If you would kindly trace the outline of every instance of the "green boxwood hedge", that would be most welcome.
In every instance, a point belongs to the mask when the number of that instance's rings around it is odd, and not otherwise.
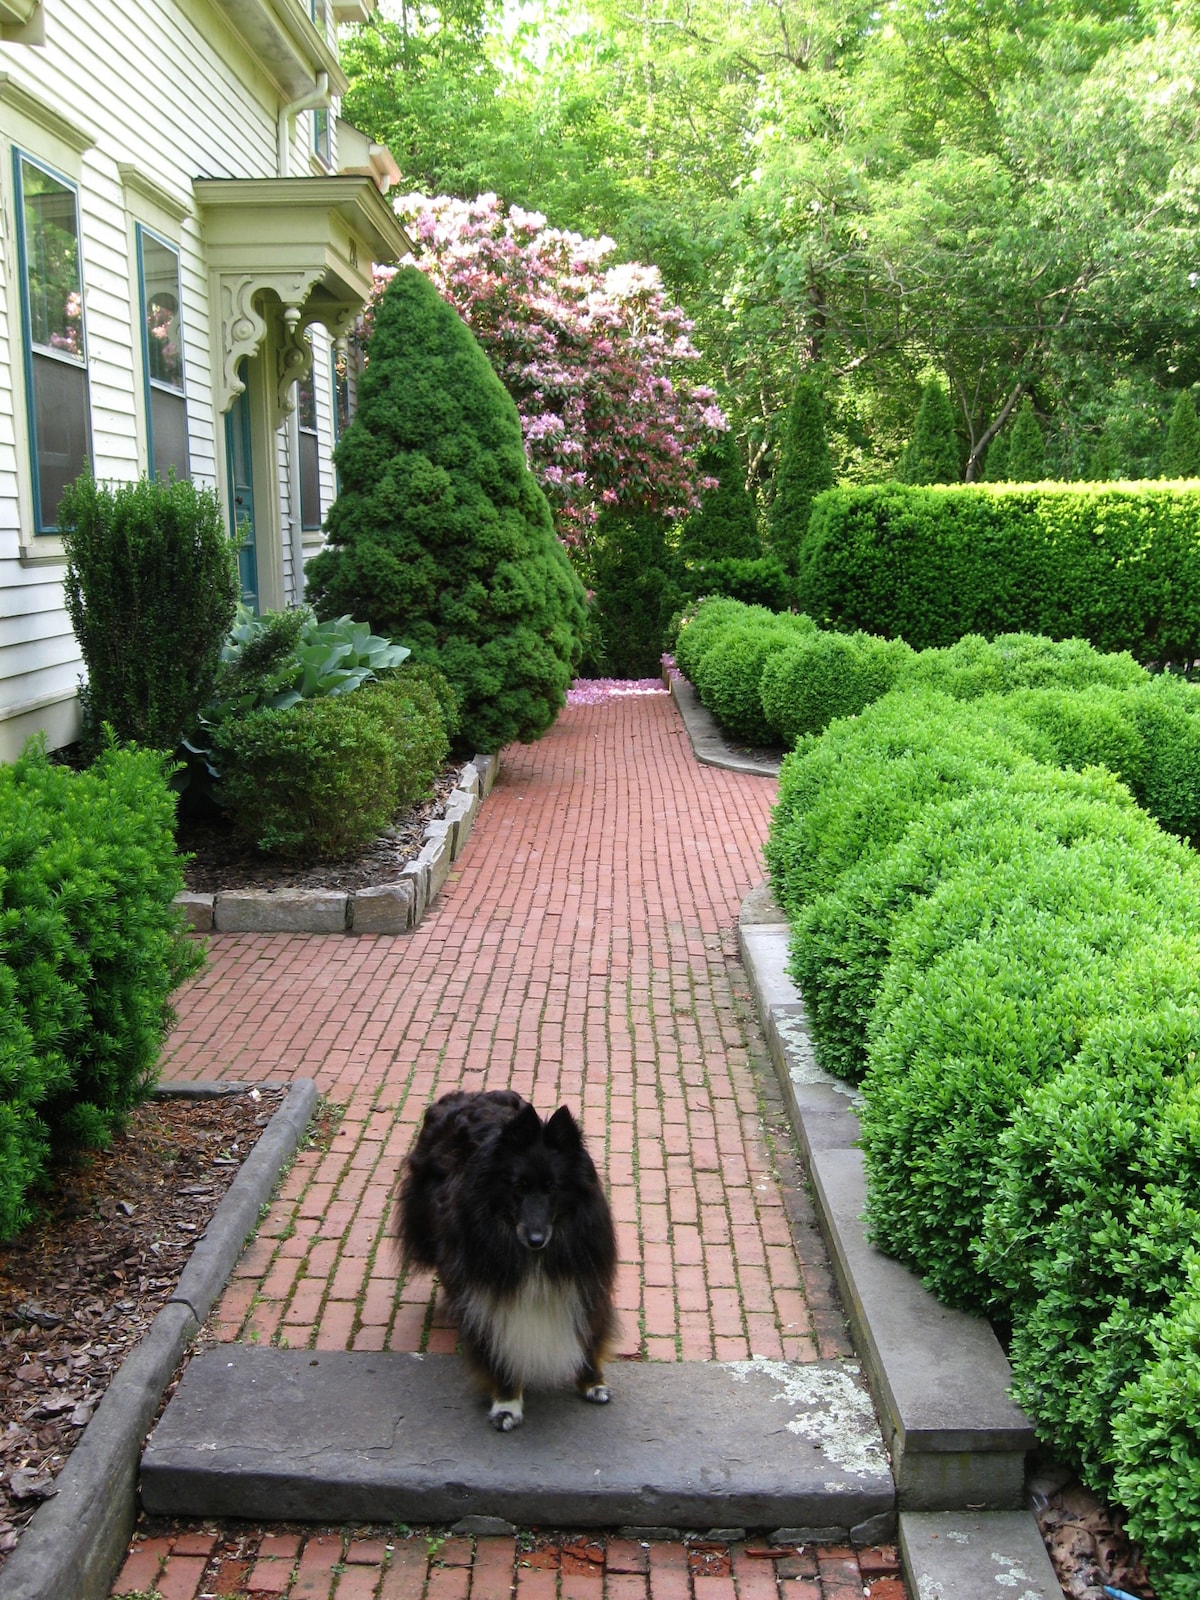
[[[819,631],[775,651],[766,660],[758,686],[765,721],[772,734],[790,748],[800,735],[820,733],[833,719],[856,714],[890,689],[913,654],[903,640],[887,640],[861,633],[847,635]]]
[[[1125,687],[1027,688],[958,700],[928,688],[895,691],[799,745],[785,761],[767,856],[793,930],[791,963],[809,1005],[821,1064],[861,1081],[870,1224],[877,1243],[910,1264],[950,1303],[991,1310],[1010,1326],[1014,1389],[1048,1444],[1077,1463],[1086,1481],[1120,1501],[1164,1600],[1192,1593],[1200,1522],[1200,1386],[1195,1377],[1200,1321],[1200,869],[1193,852],[1133,801],[1156,794],[1179,833],[1194,831],[1194,688],[1175,679],[1132,676]]]
[[[87,772],[50,764],[41,748],[31,744],[14,764],[0,768],[0,1238],[12,1236],[28,1218],[30,1194],[46,1179],[49,1161],[66,1149],[104,1144],[154,1082],[160,1047],[173,1018],[170,993],[203,964],[202,951],[186,938],[173,900],[184,884],[174,840],[174,805],[161,755],[145,750],[106,748]]]
[[[965,634],[1040,633],[1056,638],[1083,637],[1104,651],[1131,651],[1140,662],[1185,663],[1200,657],[1200,486],[1126,485],[1023,485],[885,486],[828,490],[817,498],[799,557],[797,603],[821,625],[905,638],[915,649],[950,645]]]

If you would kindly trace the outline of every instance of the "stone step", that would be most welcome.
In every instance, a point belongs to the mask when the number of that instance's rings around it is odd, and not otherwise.
[[[873,1544],[895,1528],[895,1490],[871,1400],[854,1362],[614,1363],[609,1371],[614,1397],[608,1406],[589,1405],[572,1393],[527,1394],[524,1426],[504,1435],[488,1426],[486,1403],[469,1389],[458,1357],[290,1350],[228,1345],[195,1356],[148,1443],[141,1465],[142,1505],[150,1514],[290,1520],[452,1523],[465,1516],[498,1517],[519,1525],[787,1528],[830,1539]]]

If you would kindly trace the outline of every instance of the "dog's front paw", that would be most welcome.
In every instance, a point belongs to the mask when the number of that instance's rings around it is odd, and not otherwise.
[[[608,1404],[611,1399],[611,1392],[607,1385],[598,1383],[590,1386],[582,1391],[584,1398],[591,1403],[600,1404]]]
[[[517,1399],[496,1400],[492,1404],[489,1417],[491,1424],[497,1431],[508,1432],[520,1426],[523,1421],[523,1400]]]

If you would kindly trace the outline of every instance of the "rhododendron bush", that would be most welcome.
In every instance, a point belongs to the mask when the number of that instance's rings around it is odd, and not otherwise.
[[[416,263],[471,327],[518,407],[529,462],[550,503],[558,532],[568,545],[583,544],[603,507],[645,507],[677,518],[698,507],[700,487],[712,486],[697,467],[697,452],[728,427],[712,391],[685,376],[699,355],[690,338],[692,324],[666,296],[657,268],[634,263],[605,266],[615,243],[549,228],[544,216],[515,207],[503,212],[494,194],[467,201],[411,195],[396,202],[399,217],[421,248]],[[391,275],[381,268],[377,288]]]

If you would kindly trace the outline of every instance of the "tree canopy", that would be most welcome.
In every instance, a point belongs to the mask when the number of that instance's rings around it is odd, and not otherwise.
[[[753,485],[768,481],[798,366],[822,361],[831,445],[841,481],[873,481],[893,476],[929,370],[945,375],[969,481],[982,476],[988,447],[1030,391],[1045,427],[1049,471],[1084,477],[1105,432],[1131,475],[1157,472],[1176,395],[1200,379],[1200,257],[1194,244],[1200,196],[1200,32],[1182,0],[985,0],[966,8],[893,0],[883,8],[847,0],[751,0],[732,10],[711,0],[646,0],[635,9],[607,0],[535,0],[517,10],[490,0],[406,4],[397,20],[372,20],[350,38],[345,55],[354,80],[343,113],[393,149],[412,188],[470,199],[483,192],[546,215],[553,227],[616,240],[615,259],[652,261],[693,322],[704,369],[740,439]]]

